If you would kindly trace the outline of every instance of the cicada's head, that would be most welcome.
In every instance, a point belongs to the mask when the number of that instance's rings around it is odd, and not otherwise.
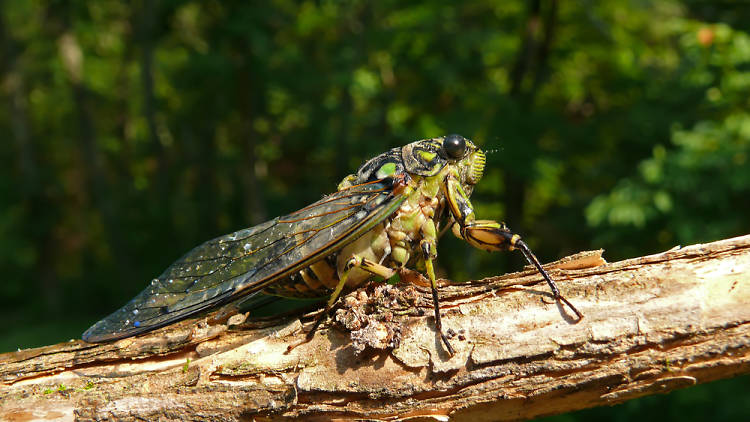
[[[459,135],[448,135],[442,137],[427,139],[414,142],[400,148],[394,148],[369,160],[360,167],[356,175],[351,175],[344,179],[339,186],[339,190],[355,184],[391,177],[405,173],[411,176],[429,177],[438,175],[441,171],[455,169],[457,175],[465,189],[470,193],[474,185],[482,178],[485,162],[485,154],[471,141]]]
[[[435,176],[448,166],[456,170],[461,183],[469,188],[478,183],[482,176],[486,159],[485,155],[472,141],[461,136],[453,134],[442,137],[418,141],[407,145],[402,148],[402,158],[405,169],[408,173],[425,177]]]

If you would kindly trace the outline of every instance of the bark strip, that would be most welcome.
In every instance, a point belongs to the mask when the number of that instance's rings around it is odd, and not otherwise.
[[[750,372],[750,235],[607,264],[597,252],[584,253],[546,266],[564,294],[586,317],[576,324],[568,309],[555,303],[539,274],[531,270],[441,288],[442,320],[457,354],[451,358],[444,352],[430,315],[429,289],[421,287],[380,288],[371,285],[348,296],[337,316],[312,341],[284,354],[288,344],[303,337],[300,320],[292,317],[275,324],[210,325],[208,319],[186,321],[146,335],[103,345],[89,345],[79,340],[0,355],[0,420],[63,419],[271,420],[304,417],[309,421],[336,418],[455,420],[519,420],[619,402]],[[358,314],[356,309],[373,309],[369,315]],[[369,308],[356,308],[367,301]]]

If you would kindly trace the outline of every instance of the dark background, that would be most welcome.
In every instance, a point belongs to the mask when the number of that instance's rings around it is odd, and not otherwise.
[[[460,132],[489,151],[486,175],[473,196],[479,218],[503,219],[524,237],[544,262],[585,249],[604,248],[609,261],[750,233],[750,3],[743,1],[452,1],[412,2],[402,1],[186,1],[180,0],[0,1],[0,223],[0,352],[78,338],[84,329],[128,300],[181,254],[205,240],[302,207],[335,189],[337,182],[366,159],[395,146],[426,137]],[[750,416],[750,382],[744,377],[601,409],[560,416],[554,420],[747,420]],[[521,268],[520,256],[486,254],[448,236],[440,242],[440,271],[457,281]]]

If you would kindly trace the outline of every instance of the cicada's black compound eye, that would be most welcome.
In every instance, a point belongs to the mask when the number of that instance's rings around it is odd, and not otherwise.
[[[464,157],[466,146],[466,142],[464,137],[456,134],[452,134],[445,137],[443,141],[443,149],[448,157],[454,159],[460,159]]]

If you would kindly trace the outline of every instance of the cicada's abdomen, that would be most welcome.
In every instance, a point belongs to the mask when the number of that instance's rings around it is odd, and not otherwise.
[[[286,278],[280,280],[270,285],[263,290],[264,293],[291,298],[316,298],[329,296],[337,285],[346,269],[346,262],[353,257],[363,258],[380,263],[386,261],[390,263],[391,242],[385,224],[379,224],[350,244]],[[347,288],[355,288],[373,277],[373,273],[357,268],[349,270],[346,284]]]
[[[335,264],[338,253],[333,253],[323,259],[293,274],[270,285],[262,291],[265,293],[282,297],[295,298],[322,298],[328,296],[335,286],[338,281]]]

